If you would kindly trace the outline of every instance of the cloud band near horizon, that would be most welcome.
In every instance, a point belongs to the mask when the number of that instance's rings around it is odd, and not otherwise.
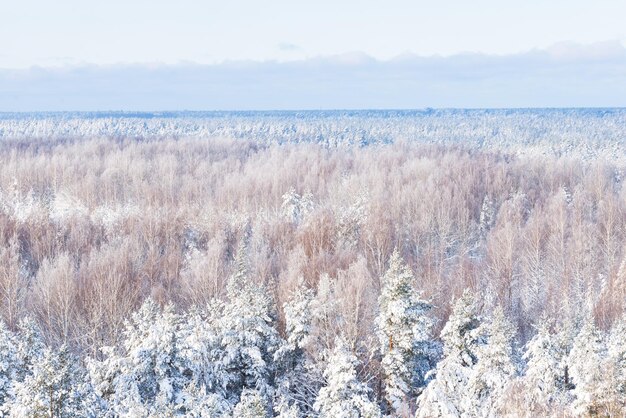
[[[626,107],[626,48],[618,41],[586,46],[564,43],[545,50],[536,50],[520,54],[501,56],[468,53],[446,57],[405,55],[386,61],[377,60],[364,54],[356,53],[286,62],[235,61],[212,65],[181,64],[177,65],[146,65],[86,66],[54,68],[33,67],[28,69],[0,70],[0,111],[191,110],[227,110],[409,108],[438,107],[475,108],[524,107]]]

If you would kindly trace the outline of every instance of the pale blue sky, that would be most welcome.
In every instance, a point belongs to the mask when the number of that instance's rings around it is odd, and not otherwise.
[[[271,60],[287,60],[360,51],[379,59],[387,59],[407,52],[422,55],[449,55],[461,52],[479,52],[491,54],[513,54],[568,41],[586,44],[602,41],[626,42],[626,0],[533,0],[517,1],[495,0],[441,0],[437,1],[405,0],[318,0],[310,1],[288,0],[235,0],[231,1],[187,0],[0,0],[0,68],[17,68],[74,64],[161,63],[171,64],[183,62],[210,64],[230,59]]]
[[[416,0],[357,1],[319,0],[229,1],[189,0],[0,0],[0,111],[57,110],[180,110],[458,107],[547,107],[626,106],[626,0],[528,0],[522,1],[488,0],[444,0],[427,2]]]

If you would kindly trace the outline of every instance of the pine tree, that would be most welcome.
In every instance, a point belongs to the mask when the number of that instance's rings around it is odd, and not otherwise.
[[[228,405],[226,402],[229,376],[222,364],[224,353],[221,346],[221,336],[218,324],[222,317],[223,305],[219,300],[215,299],[210,302],[205,310],[201,310],[195,307],[182,316],[178,333],[178,341],[181,356],[185,359],[186,368],[184,373],[188,376],[188,381],[182,391],[181,396],[185,398],[187,403],[195,403],[209,407],[213,410],[221,410]]]
[[[335,283],[328,274],[322,274],[318,282],[316,294],[311,306],[313,319],[311,341],[310,341],[316,362],[322,363],[325,357],[333,348],[335,339],[341,329],[341,324],[343,320],[339,311],[339,295],[338,297]]]
[[[494,416],[499,406],[498,403],[508,386],[516,375],[516,369],[513,359],[513,346],[514,328],[505,316],[502,309],[499,305],[493,313],[491,320],[480,327],[479,334],[487,341],[477,347],[478,360],[471,373],[465,393],[464,410],[471,416]]]
[[[37,417],[41,416],[65,418],[82,417],[98,417],[98,403],[96,397],[86,379],[86,374],[77,366],[76,361],[69,353],[65,345],[58,350],[45,348],[41,359],[33,364],[30,372],[23,381],[15,383],[13,390],[14,398],[8,405],[11,417]]]
[[[305,349],[310,339],[312,324],[312,303],[314,295],[312,290],[300,285],[293,293],[290,300],[284,306],[286,339],[274,356],[280,375],[277,379],[277,395],[283,406],[283,414],[289,415],[294,407],[300,412],[310,412],[309,400],[316,395],[318,389],[315,380],[311,374],[311,364],[306,354]]]
[[[607,348],[607,371],[608,375],[606,379],[605,390],[608,406],[612,408],[613,415],[624,415],[626,407],[626,313],[622,318],[613,325],[608,339]]]
[[[263,395],[258,390],[246,389],[242,392],[240,400],[233,410],[233,418],[258,418],[269,417],[268,406],[267,402]]]
[[[588,314],[573,344],[572,349],[567,360],[571,374],[572,382],[575,386],[572,392],[575,398],[572,406],[576,414],[588,414],[592,415],[600,412],[601,406],[605,403],[603,386],[604,372],[599,365],[603,365],[606,348],[601,335],[594,323],[593,316]]]
[[[432,306],[421,298],[418,292],[413,288],[412,283],[414,279],[410,270],[403,262],[398,252],[394,251],[391,257],[389,268],[381,280],[383,286],[379,300],[379,314],[376,320],[383,369],[386,398],[389,403],[397,413],[401,408],[406,408],[412,396],[416,395],[421,387],[425,385],[425,376],[430,367],[430,361],[432,355],[429,338],[432,321],[427,315]]]
[[[381,416],[379,406],[368,398],[370,389],[363,383],[358,380],[356,370],[358,363],[356,356],[349,352],[344,341],[340,339],[335,343],[335,347],[323,375],[327,385],[321,388],[315,402],[314,408],[318,413],[320,418],[372,418]]]
[[[494,225],[496,219],[495,206],[494,202],[489,195],[485,195],[481,208],[479,219],[479,229],[483,238]]]
[[[118,415],[150,416],[159,413],[178,410],[184,402],[183,390],[189,383],[188,373],[189,367],[181,346],[180,317],[175,314],[171,305],[161,310],[154,301],[148,299],[126,324],[125,339],[121,353],[117,353],[113,348],[103,348],[105,358],[102,362],[94,361],[90,362],[90,373],[96,392],[106,400],[111,411]]]
[[[477,312],[476,304],[474,298],[467,289],[460,298],[454,303],[453,311],[440,335],[444,345],[444,357],[437,365],[435,372],[435,377],[428,385],[418,400],[418,417],[437,417],[460,416],[465,412],[463,408],[463,397],[474,367],[477,363],[478,359],[477,349],[480,342],[479,326],[481,322]]]
[[[278,401],[275,402],[274,410],[276,418],[299,418],[303,416],[299,407],[294,403],[290,404],[287,399],[283,397],[279,397]]]
[[[227,416],[233,407],[228,403],[224,397],[218,394],[209,392],[206,387],[199,387],[192,383],[185,388],[181,396],[182,403],[177,411],[180,415],[186,418],[222,417]]]
[[[275,356],[279,362],[283,356],[291,368],[304,361],[304,350],[308,342],[311,333],[312,317],[311,307],[314,295],[312,290],[303,286],[299,286],[293,293],[290,300],[284,304],[286,341],[277,352]]]
[[[244,389],[258,389],[263,396],[270,397],[274,378],[273,355],[280,345],[280,338],[275,327],[275,314],[273,301],[265,286],[256,283],[248,276],[245,257],[245,247],[241,246],[237,260],[237,270],[227,284],[227,295],[228,301],[224,306],[222,317],[219,323],[221,334],[221,346],[224,351],[224,357],[222,361],[225,371],[230,375],[228,389],[229,394],[237,398]]]
[[[565,372],[563,362],[563,348],[557,335],[550,333],[551,321],[543,317],[536,327],[537,332],[527,344],[523,358],[527,363],[526,371],[522,379],[526,394],[525,399],[531,411],[548,411],[556,405],[566,404],[566,391]]]
[[[4,413],[8,413],[8,411],[3,411],[3,406],[11,400],[11,388],[18,374],[18,369],[21,365],[18,358],[15,336],[6,326],[4,322],[0,319],[0,416]]]
[[[17,339],[16,348],[19,367],[18,366],[16,380],[21,382],[31,372],[33,365],[39,362],[43,356],[45,346],[41,332],[37,324],[29,316],[18,322]]]
[[[312,200],[312,196],[310,193],[306,193],[301,196],[296,192],[294,188],[292,188],[282,196],[282,200],[281,211],[283,216],[296,225],[301,222],[307,214],[311,212],[313,205]]]

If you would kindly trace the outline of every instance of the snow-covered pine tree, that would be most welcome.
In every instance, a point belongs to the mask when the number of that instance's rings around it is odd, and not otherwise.
[[[324,357],[332,350],[336,337],[340,331],[341,325],[343,319],[339,313],[339,297],[337,294],[335,282],[329,275],[324,273],[321,276],[318,282],[316,295],[312,302],[312,313],[313,317],[311,338],[312,352],[315,357],[316,362],[320,363],[324,361]]]
[[[290,404],[288,400],[282,396],[277,399],[274,403],[274,410],[276,418],[299,418],[303,416],[299,407],[295,403]]]
[[[478,361],[472,370],[465,393],[463,410],[471,416],[497,416],[498,404],[502,396],[516,375],[517,370],[513,360],[513,340],[515,332],[513,326],[505,316],[501,306],[497,306],[494,311],[489,322],[485,323],[480,327],[479,334],[486,339],[486,343],[480,344],[477,348]]]
[[[17,375],[15,380],[22,381],[30,373],[34,364],[40,361],[43,356],[45,347],[39,326],[29,316],[19,321],[18,325],[16,345],[18,362],[19,366],[16,371]]]
[[[575,339],[567,360],[572,381],[575,386],[572,392],[575,398],[572,406],[576,415],[592,415],[599,414],[606,401],[603,388],[604,370],[599,365],[604,364],[605,353],[606,349],[602,336],[595,326],[593,316],[589,313],[586,317],[580,330]]]
[[[187,415],[203,417],[204,416],[220,416],[229,411],[232,406],[227,401],[228,374],[222,365],[224,353],[221,347],[221,341],[218,326],[223,309],[223,304],[217,298],[208,303],[207,309],[202,310],[194,306],[181,317],[178,341],[182,356],[185,360],[187,368],[185,374],[189,377],[189,381],[182,390],[181,395]]]
[[[21,366],[17,354],[17,350],[15,336],[7,327],[4,322],[0,318],[0,416],[9,413],[2,408],[11,400],[11,389],[17,374],[17,369]]]
[[[465,412],[463,408],[463,397],[474,367],[478,360],[477,349],[480,342],[479,328],[481,321],[478,315],[474,297],[467,288],[463,294],[454,304],[453,311],[441,333],[441,338],[444,345],[443,350],[443,358],[437,365],[434,379],[430,381],[428,385],[418,400],[418,406],[417,417],[431,418],[438,417],[460,416]]]
[[[369,395],[370,389],[363,383],[358,380],[356,369],[359,361],[354,354],[349,351],[343,339],[337,339],[335,347],[329,359],[328,364],[323,374],[327,384],[320,390],[314,406],[320,418],[372,418],[381,416],[380,409],[377,403],[370,400]]]
[[[527,363],[526,371],[522,379],[526,394],[526,400],[530,410],[538,410],[545,411],[549,409],[550,405],[564,401],[565,386],[564,377],[564,371],[562,365],[561,353],[554,335],[550,332],[551,322],[546,318],[542,318],[536,326],[537,332],[527,344],[523,358]]]
[[[494,225],[496,220],[496,216],[495,205],[493,199],[489,195],[485,195],[481,208],[479,219],[479,227],[481,235],[484,237],[488,232]]]
[[[319,388],[316,381],[311,375],[311,365],[306,356],[305,348],[309,342],[312,324],[312,305],[314,294],[311,289],[301,285],[292,294],[291,298],[284,306],[286,339],[274,355],[275,362],[278,368],[277,385],[277,395],[282,406],[283,414],[288,414],[295,407],[297,411],[310,412],[311,407],[310,399],[314,398]]]
[[[228,300],[224,307],[219,325],[221,333],[221,346],[225,353],[221,363],[229,376],[228,394],[237,399],[244,389],[257,389],[264,397],[271,398],[274,381],[274,366],[273,357],[281,342],[278,332],[275,327],[275,321],[276,315],[273,301],[265,286],[256,283],[249,277],[246,264],[245,246],[241,245],[238,251],[237,258],[237,269],[227,284],[227,296]]]
[[[606,380],[605,388],[607,400],[607,405],[610,409],[609,413],[615,416],[625,415],[626,411],[626,313],[621,319],[614,324],[610,332],[607,344],[607,368],[608,376]]]
[[[91,379],[97,394],[107,402],[109,410],[115,415],[150,416],[157,414],[164,414],[168,411],[173,415],[182,409],[184,402],[183,390],[189,383],[189,364],[183,354],[180,341],[184,341],[184,336],[180,334],[180,318],[174,311],[171,305],[166,306],[162,311],[153,300],[148,299],[126,324],[124,345],[120,353],[111,348],[103,348],[105,359],[101,361],[91,361],[89,366]]]
[[[301,196],[296,192],[294,188],[292,188],[282,196],[281,214],[292,223],[296,224],[300,223],[306,215],[310,213],[313,207],[312,197],[311,193],[306,193]]]
[[[45,349],[40,360],[32,364],[30,372],[23,381],[16,382],[12,390],[14,397],[7,406],[11,417],[58,417],[62,418],[95,417],[99,415],[97,399],[90,385],[87,381],[86,374],[77,364],[76,360],[71,356],[66,346],[62,346],[59,350],[49,348]]]
[[[285,333],[287,338],[275,355],[276,361],[286,363],[291,367],[301,364],[304,360],[304,350],[308,342],[311,331],[312,319],[311,305],[313,300],[314,294],[312,290],[302,285],[295,289],[291,296],[290,300],[284,304],[285,324]]]
[[[233,411],[232,418],[263,418],[271,416],[265,396],[255,389],[243,389],[240,399]]]
[[[181,395],[182,402],[178,411],[180,415],[186,418],[221,417],[228,416],[232,406],[226,401],[224,397],[218,394],[209,392],[206,387],[199,387],[192,383],[185,388],[182,397]]]
[[[429,369],[432,356],[430,334],[432,319],[427,315],[432,306],[420,297],[419,293],[413,287],[414,276],[404,263],[397,250],[391,256],[388,269],[382,279],[382,290],[379,299],[379,313],[376,319],[377,331],[382,359],[383,378],[387,400],[394,411],[406,410],[411,399],[417,395],[426,382],[425,376]]]

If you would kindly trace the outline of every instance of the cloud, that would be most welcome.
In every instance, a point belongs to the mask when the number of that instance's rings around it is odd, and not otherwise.
[[[572,42],[561,42],[547,48],[546,52],[555,59],[564,60],[596,60],[619,59],[624,59],[626,55],[626,49],[620,41],[615,40],[582,45]]]
[[[302,49],[301,47],[297,45],[292,43],[282,42],[277,45],[278,49],[282,51],[289,52],[301,51]]]
[[[35,67],[25,70],[0,70],[0,111],[61,110],[161,110],[270,109],[369,108],[474,107],[626,107],[626,49],[619,41],[592,45],[560,44],[547,49],[502,56],[469,53],[445,57],[437,56],[426,57],[408,54],[385,61],[377,60],[362,53],[354,53],[281,62],[232,61],[214,65],[183,64],[177,65],[148,65],[90,66],[50,68]]]

